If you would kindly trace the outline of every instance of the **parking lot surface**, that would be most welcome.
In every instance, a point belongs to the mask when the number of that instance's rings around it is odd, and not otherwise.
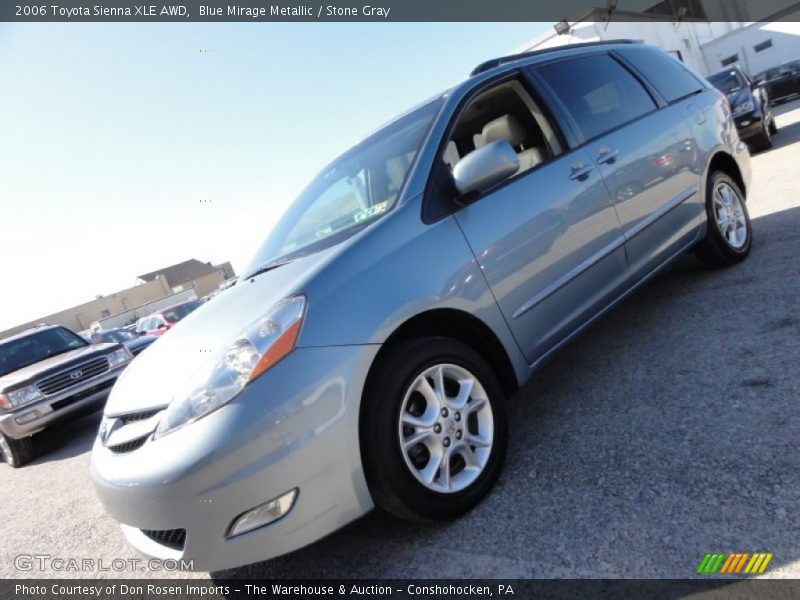
[[[800,101],[775,108],[779,130],[773,149],[754,156],[749,209],[753,220],[754,246],[747,262],[723,271],[707,271],[692,257],[686,257],[625,301],[548,363],[510,402],[511,441],[505,470],[491,496],[467,516],[450,524],[408,524],[376,511],[311,546],[281,558],[211,575],[215,577],[545,577],[691,577],[705,552],[774,552],[767,577],[800,577],[800,303]],[[16,471],[0,463],[0,487],[3,491],[4,523],[0,543],[0,577],[164,577],[163,571],[115,571],[111,561],[137,557],[95,497],[88,474],[89,451],[100,419],[96,414],[70,426],[40,435],[41,456],[32,464]],[[35,560],[29,570],[20,570],[19,555],[38,555],[61,559],[94,560],[96,567],[85,572],[41,569]],[[208,573],[180,573],[184,577],[208,578]]]

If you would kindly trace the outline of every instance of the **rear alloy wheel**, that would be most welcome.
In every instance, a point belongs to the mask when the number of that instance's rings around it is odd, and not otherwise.
[[[752,237],[752,227],[743,196],[736,183],[726,174],[716,170],[709,177],[707,192],[706,209],[708,224],[707,235],[697,248],[697,255],[711,267],[721,267],[733,265],[745,259],[750,252]]]
[[[376,504],[395,515],[415,520],[447,519],[459,516],[477,504],[490,490],[499,474],[506,451],[507,429],[503,392],[492,370],[484,360],[468,346],[449,338],[431,337],[402,342],[386,351],[370,380],[365,394],[361,423],[362,452],[368,484]]]
[[[33,440],[30,436],[19,439],[10,438],[0,433],[0,455],[5,462],[13,468],[18,468],[33,460],[34,456]]]

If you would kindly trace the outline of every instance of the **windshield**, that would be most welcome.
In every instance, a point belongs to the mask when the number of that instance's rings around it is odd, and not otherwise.
[[[272,262],[313,253],[340,243],[390,211],[394,207],[411,165],[442,102],[440,98],[416,109],[388,125],[354,147],[323,170],[291,205],[264,242],[244,272],[249,274]]]
[[[790,61],[784,64],[784,67],[788,68],[795,71],[800,71],[800,59],[796,60]]]
[[[0,341],[0,377],[56,355],[87,345],[87,342],[72,332],[60,327],[42,330],[4,343]]]
[[[114,331],[101,332],[95,335],[102,342],[116,342],[120,343],[136,339],[140,336],[130,331],[122,330]]]
[[[708,80],[713,86],[727,95],[736,92],[744,87],[744,83],[737,71],[733,70],[730,71],[720,72],[709,77]]]
[[[171,323],[177,323],[201,305],[200,301],[192,301],[166,310],[161,313],[166,320]]]

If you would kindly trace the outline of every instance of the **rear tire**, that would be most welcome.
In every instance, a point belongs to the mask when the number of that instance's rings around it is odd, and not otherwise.
[[[501,470],[507,447],[507,421],[503,391],[494,373],[484,359],[468,346],[451,338],[427,337],[400,342],[386,351],[367,382],[361,413],[360,436],[362,454],[367,482],[376,505],[401,518],[419,521],[453,519],[466,513],[489,493]]]
[[[734,180],[723,171],[713,171],[709,176],[707,183],[706,198],[707,230],[706,236],[696,247],[696,255],[711,268],[721,268],[736,264],[744,260],[749,254],[752,242],[752,227],[743,194]]]
[[[0,456],[7,464],[13,468],[19,468],[34,459],[34,450],[32,437],[26,437],[19,439],[10,438],[0,433]]]

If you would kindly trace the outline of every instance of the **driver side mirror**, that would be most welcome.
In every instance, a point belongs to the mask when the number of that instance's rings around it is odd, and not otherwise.
[[[167,327],[167,326],[164,322],[158,324],[157,329],[166,329]]]
[[[457,163],[453,171],[455,186],[459,193],[463,195],[475,192],[482,192],[513,175],[519,170],[520,165],[518,157],[510,144],[503,140],[496,140],[468,154]]]

